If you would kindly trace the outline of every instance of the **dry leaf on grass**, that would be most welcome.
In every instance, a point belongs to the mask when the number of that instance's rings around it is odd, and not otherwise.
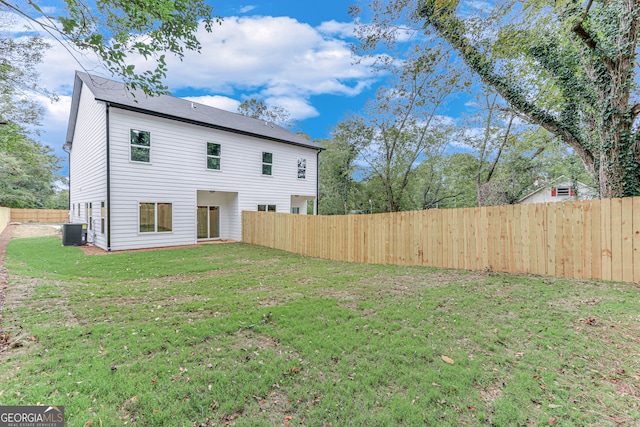
[[[454,360],[447,356],[443,355],[442,354],[441,358],[443,361],[447,363],[452,365],[454,364]]]

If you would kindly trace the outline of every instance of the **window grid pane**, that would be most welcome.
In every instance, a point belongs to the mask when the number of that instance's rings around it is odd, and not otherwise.
[[[207,168],[209,169],[220,170],[220,158],[212,157],[208,157],[207,160]]]
[[[141,146],[150,147],[150,132],[146,131],[140,131],[131,129],[131,144],[134,145]]]
[[[144,162],[150,162],[150,149],[145,147],[139,147],[131,145],[131,160],[133,161]]]
[[[272,165],[268,164],[263,164],[262,169],[262,174],[265,175],[272,175]]]
[[[211,156],[215,156],[219,157],[220,155],[220,144],[212,143],[207,143],[207,155]]]
[[[140,227],[140,232],[155,232],[155,203],[139,203]]]
[[[172,231],[172,203],[157,203],[158,223],[157,232],[168,232]]]
[[[150,162],[150,132],[146,131],[142,131],[131,129],[130,132],[131,156],[131,161],[144,162]]]

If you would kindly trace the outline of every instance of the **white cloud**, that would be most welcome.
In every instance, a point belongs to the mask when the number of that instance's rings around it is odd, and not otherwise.
[[[47,98],[40,95],[36,97],[45,110],[43,121],[43,125],[41,131],[41,136],[37,139],[44,144],[52,148],[57,155],[66,159],[67,154],[61,149],[66,140],[66,134],[70,111],[71,101],[71,96],[60,96],[58,102],[53,102]]]
[[[40,104],[45,108],[46,114],[45,130],[52,127],[56,127],[63,123],[66,128],[69,117],[71,102],[71,96],[60,96],[57,101],[53,101],[43,96],[39,95],[37,98]]]
[[[358,95],[373,83],[369,65],[363,64],[354,64],[349,44],[342,39],[327,37],[317,29],[289,17],[227,17],[221,27],[214,27],[213,33],[199,32],[199,39],[203,45],[201,54],[187,53],[184,60],[188,68],[174,58],[169,58],[169,72],[167,81],[170,88],[175,89],[191,88],[212,93],[232,94],[234,88],[255,93],[257,98],[280,97],[297,98],[309,104],[308,112],[314,111],[310,104],[310,96],[325,94],[348,96]],[[333,23],[324,28],[337,27]]]
[[[240,101],[228,97],[222,96],[216,96],[206,95],[204,96],[198,96],[184,97],[184,99],[220,109],[232,112],[237,112]]]
[[[231,17],[225,19],[221,26],[215,26],[211,34],[200,28],[198,38],[203,43],[201,53],[187,51],[182,61],[170,55],[167,56],[169,71],[166,81],[171,91],[190,89],[208,94],[232,94],[236,88],[265,96],[295,96],[307,99],[314,95],[329,94],[349,96],[357,95],[373,84],[374,77],[371,73],[370,60],[354,65],[349,43],[338,38],[326,37],[327,32],[345,32],[350,25],[331,21],[319,26],[322,31],[288,17]],[[109,77],[105,70],[99,66],[93,54],[73,53],[83,65],[80,65],[63,46],[56,42],[52,42],[52,47],[46,52],[44,60],[40,66],[41,80],[44,87],[62,94],[71,94],[74,71],[84,68],[91,73]],[[131,62],[139,70],[148,68],[149,63],[142,58],[134,58]]]
[[[278,105],[290,112],[292,119],[297,120],[318,116],[319,112],[312,104],[312,96],[329,94],[348,97],[359,95],[373,84],[376,77],[371,72],[371,61],[367,60],[355,65],[349,43],[341,37],[351,37],[353,24],[329,21],[315,28],[288,17],[253,16],[249,17],[226,17],[221,26],[214,26],[212,33],[207,33],[202,27],[197,35],[202,44],[201,54],[187,51],[183,60],[167,55],[169,71],[165,82],[173,93],[194,94],[189,98],[197,102],[235,112],[240,102],[232,97],[243,98],[249,96],[264,100],[267,105]],[[43,63],[39,65],[42,86],[64,96],[61,103],[52,105],[46,101],[44,141],[53,147],[61,147],[64,142],[68,117],[68,96],[72,93],[74,70],[84,69],[90,73],[110,78],[105,69],[98,64],[93,54],[73,53],[82,62],[81,66],[59,42],[51,41],[51,48],[45,54]],[[131,61],[138,71],[149,67],[149,63],[140,57]]]
[[[242,13],[247,13],[257,8],[255,7],[257,6],[250,5],[246,5],[248,6],[244,6],[240,7],[239,12]]]
[[[265,100],[266,106],[278,106],[283,108],[289,113],[292,120],[302,120],[308,118],[319,116],[319,112],[303,98],[295,97],[279,96],[281,97],[270,97]]]
[[[355,34],[355,26],[353,22],[349,23],[338,22],[334,20],[324,22],[316,28],[319,32],[323,34],[339,36],[347,38],[352,38]]]

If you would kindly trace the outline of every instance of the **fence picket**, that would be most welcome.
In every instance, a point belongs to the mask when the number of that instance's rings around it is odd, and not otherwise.
[[[583,221],[581,209],[581,202],[577,202],[575,203],[570,203],[571,211],[571,226],[572,226],[570,238],[570,245],[573,250],[573,257],[572,261],[573,267],[573,278],[583,278],[584,259],[582,250],[583,246],[582,241],[583,237]]]
[[[634,275],[633,282],[640,282],[640,197],[634,197],[633,200],[633,244],[633,255]]]
[[[582,240],[583,266],[583,278],[591,278],[593,273],[592,270],[593,265],[591,248],[592,242],[592,234],[593,230],[592,219],[593,215],[592,214],[591,205],[590,201],[586,200],[581,203],[583,220],[582,225],[583,225],[582,232],[583,239]]]
[[[556,237],[556,203],[549,203],[545,205],[546,225],[546,233],[547,237],[546,242],[547,246],[546,257],[546,274],[555,275],[556,269],[556,244],[557,246]]]
[[[629,282],[633,281],[633,203],[633,198],[625,198],[621,200],[622,218],[621,226],[622,262],[622,281]]]
[[[597,279],[601,279],[602,275],[601,236],[601,200],[598,199],[590,201],[591,209],[591,262],[592,278]]]
[[[611,270],[611,280],[615,281],[619,281],[623,280],[622,251],[622,199],[616,198],[611,200],[611,259],[612,263]]]

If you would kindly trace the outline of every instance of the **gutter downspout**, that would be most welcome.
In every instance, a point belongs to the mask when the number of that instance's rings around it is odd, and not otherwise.
[[[110,159],[110,118],[109,113],[110,103],[106,102],[106,173],[107,185],[106,206],[107,236],[107,251],[111,252],[111,192]]]
[[[316,154],[316,167],[317,171],[316,176],[316,199],[315,216],[319,215],[319,185],[319,172],[320,168],[319,161],[319,157],[321,150],[318,150]]]
[[[71,212],[71,168],[70,166],[71,148],[67,148],[67,144],[64,144],[62,148],[68,155],[68,188],[69,186],[68,193],[68,208],[70,214]],[[71,221],[71,217],[69,214],[69,222]]]

